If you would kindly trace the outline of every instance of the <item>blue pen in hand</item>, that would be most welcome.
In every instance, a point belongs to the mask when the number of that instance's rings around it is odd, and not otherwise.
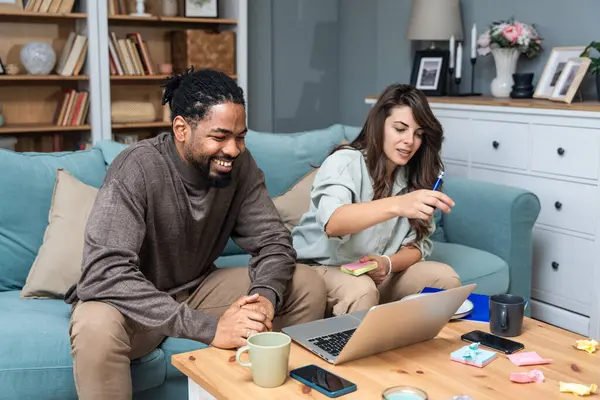
[[[444,174],[444,171],[441,171],[436,181],[432,190],[435,191],[438,189],[442,182]]]

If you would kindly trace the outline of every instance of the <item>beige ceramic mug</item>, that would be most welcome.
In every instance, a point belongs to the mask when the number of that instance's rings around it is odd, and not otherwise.
[[[276,332],[265,332],[252,335],[248,339],[248,345],[241,347],[236,354],[236,359],[239,364],[251,369],[254,383],[260,387],[271,388],[282,385],[285,381],[288,374],[289,357],[291,345],[291,341],[290,337],[282,333]],[[241,361],[241,354],[248,350],[249,358],[249,362],[245,362]]]

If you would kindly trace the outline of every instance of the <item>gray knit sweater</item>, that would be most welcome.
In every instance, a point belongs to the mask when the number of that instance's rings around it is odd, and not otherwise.
[[[232,180],[228,187],[218,189],[207,186],[195,168],[184,162],[177,152],[172,135],[167,133],[139,143],[121,152],[111,164],[90,215],[86,230],[81,279],[65,296],[66,303],[94,300],[109,303],[134,322],[137,329],[158,331],[166,336],[186,338],[210,343],[214,337],[218,319],[174,300],[174,296],[181,291],[195,288],[214,267],[213,261],[220,256],[230,236],[252,256],[249,265],[251,284],[249,293],[259,292],[270,300],[277,310],[281,307],[284,292],[293,274],[296,254],[291,243],[291,238],[269,196],[262,173],[249,152],[242,153],[233,163]]]

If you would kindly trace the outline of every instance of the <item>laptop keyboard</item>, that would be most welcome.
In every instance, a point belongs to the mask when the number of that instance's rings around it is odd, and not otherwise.
[[[323,350],[324,350],[334,356],[338,356],[341,351],[348,341],[356,329],[348,330],[327,335],[311,339],[308,341]]]

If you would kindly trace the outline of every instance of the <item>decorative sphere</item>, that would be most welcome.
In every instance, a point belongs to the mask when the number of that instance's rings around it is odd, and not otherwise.
[[[29,74],[34,75],[48,75],[54,68],[56,61],[56,54],[50,44],[42,42],[28,42],[22,49],[20,55],[22,63]]]

